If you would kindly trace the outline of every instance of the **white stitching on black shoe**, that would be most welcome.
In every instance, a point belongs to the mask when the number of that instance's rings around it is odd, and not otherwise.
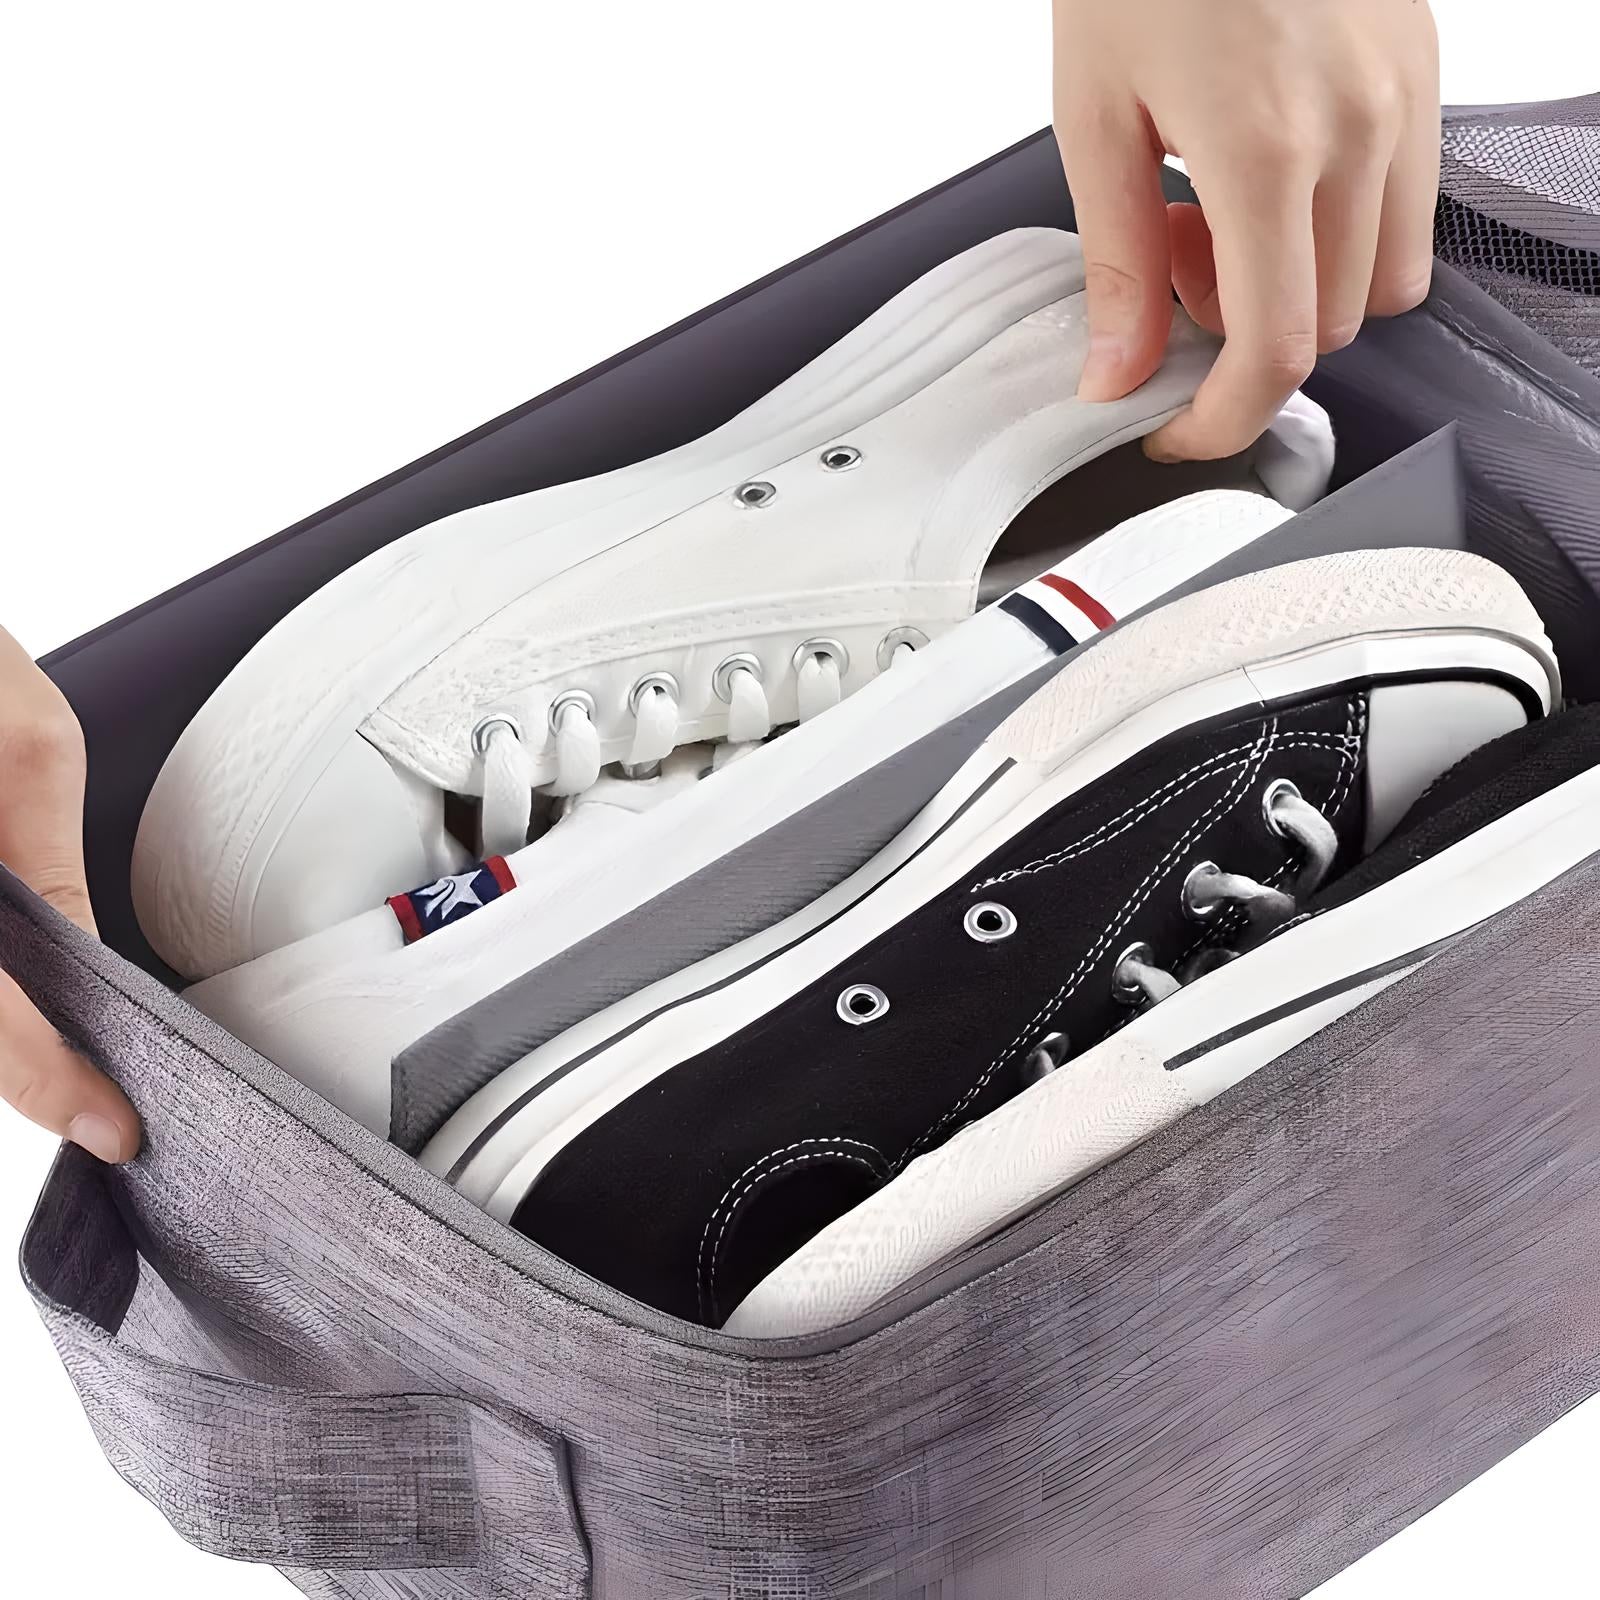
[[[727,1189],[708,1219],[698,1252],[697,1297],[702,1322],[710,1319],[714,1326],[719,1312],[715,1282],[722,1242],[741,1205],[757,1187],[777,1172],[810,1161],[834,1158],[861,1164],[878,1177],[887,1178],[893,1170],[886,1156],[871,1143],[843,1137],[801,1139],[779,1148],[751,1163]],[[713,1226],[717,1228],[714,1242],[711,1237]]]
[[[1248,754],[1254,745],[1243,745],[1215,754],[1192,767],[1081,839],[1046,856],[972,885],[971,893],[997,886],[1019,877],[1044,871],[1075,858],[1086,849],[1122,833],[1213,775],[1214,770],[1229,765],[1232,757]],[[1349,736],[1290,732],[1275,743],[1275,750],[1300,749],[1324,749],[1342,756],[1341,773],[1350,757],[1347,747]]]
[[[1357,693],[1348,698],[1345,733],[1315,747],[1338,750],[1340,761],[1334,784],[1323,810],[1330,819],[1338,817],[1353,790],[1367,731],[1368,707],[1366,695]],[[1181,968],[1206,944],[1224,944],[1240,932],[1244,923],[1242,911],[1229,910],[1213,920],[1177,958],[1174,969]],[[1290,857],[1263,882],[1274,886],[1296,869],[1296,862]],[[1108,1033],[1117,1031],[1134,1018],[1130,1016],[1119,1020]],[[1281,927],[1273,930],[1271,937],[1282,931]]]
[[[1034,1037],[1042,1026],[1070,999],[1104,949],[1110,945],[1151,893],[1171,861],[1180,858],[1190,842],[1237,802],[1271,752],[1276,739],[1277,722],[1275,718],[1265,725],[1251,752],[1222,796],[1196,818],[1146,875],[1062,985],[990,1064],[975,1084],[931,1128],[909,1146],[896,1164],[897,1170],[939,1135],[969,1105],[1025,1042]]]

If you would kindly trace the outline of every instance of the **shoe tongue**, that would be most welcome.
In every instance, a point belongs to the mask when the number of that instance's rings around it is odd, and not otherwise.
[[[1529,801],[1600,763],[1600,706],[1584,706],[1540,718],[1475,750],[1442,774],[1409,810],[1402,822],[1400,832],[1416,828],[1475,795],[1485,814],[1473,823],[1475,828]]]
[[[1564,782],[1600,764],[1600,706],[1571,709],[1528,724],[1481,746],[1446,771],[1411,805],[1387,841],[1309,902],[1307,909],[1316,913],[1345,903],[1427,859]]]
[[[568,822],[589,812],[608,811],[642,814],[698,783],[711,768],[712,748],[704,745],[685,745],[674,750],[663,761],[656,775],[646,778],[630,778],[606,769],[596,782],[571,801],[562,820]]]
[[[1442,679],[1380,685],[1369,693],[1365,747],[1368,812],[1364,853],[1371,853],[1395,832],[1416,801],[1447,771],[1469,753],[1526,724],[1526,710],[1513,694],[1493,684],[1463,679]]]

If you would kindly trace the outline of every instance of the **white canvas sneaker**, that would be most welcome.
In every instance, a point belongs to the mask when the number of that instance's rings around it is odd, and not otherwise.
[[[1087,346],[1081,253],[1072,235],[1037,229],[992,240],[925,276],[788,382],[711,435],[643,465],[461,513],[397,541],[350,569],[287,617],[238,666],[187,728],[152,789],[133,852],[133,901],[151,946],[182,974],[208,976],[331,925],[409,886],[462,871],[473,857],[513,852],[527,839],[534,796],[582,793],[610,762],[645,771],[680,743],[753,740],[824,710],[972,612],[989,555],[1020,510],[1071,469],[1148,432],[1185,405],[1212,362],[1216,342],[1178,313],[1163,369],[1126,400],[1085,406],[1073,394]],[[448,795],[481,802],[481,833],[466,844],[446,824]]]
[[[390,1132],[391,1060],[432,1030],[956,718],[1091,637],[1107,623],[1151,603],[1284,523],[1291,513],[1265,496],[1223,489],[1179,500],[1132,519],[894,666],[833,711],[755,749],[705,782],[693,781],[710,761],[710,746],[685,747],[670,758],[657,782],[607,779],[583,796],[588,835],[573,832],[571,817],[479,878],[474,899],[427,923],[428,904],[403,894],[352,919],[202,982],[187,992],[192,1003],[380,1135]],[[634,803],[636,815],[592,803],[596,796]]]

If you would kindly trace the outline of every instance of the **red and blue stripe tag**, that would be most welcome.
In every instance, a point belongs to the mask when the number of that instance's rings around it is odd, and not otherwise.
[[[1073,581],[1053,572],[1047,572],[1004,597],[999,603],[1000,608],[1030,629],[1054,654],[1061,655],[1114,625],[1116,620],[1108,609]]]
[[[461,873],[441,878],[418,889],[389,898],[387,904],[398,920],[407,944],[413,943],[475,912],[516,887],[516,881],[508,863],[503,856],[495,856]]]

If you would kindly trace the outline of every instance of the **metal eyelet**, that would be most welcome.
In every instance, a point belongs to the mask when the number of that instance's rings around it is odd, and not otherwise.
[[[839,675],[842,680],[848,672],[850,658],[848,650],[839,640],[819,637],[806,640],[797,647],[792,658],[793,669],[798,673],[810,657],[815,656],[834,659]]]
[[[760,509],[769,505],[776,499],[778,491],[775,485],[768,481],[756,480],[740,484],[734,492],[735,503],[746,509]]]
[[[1274,815],[1274,808],[1278,800],[1285,797],[1296,799],[1302,798],[1298,787],[1287,779],[1274,779],[1267,787],[1262,796],[1262,811],[1265,824],[1274,835],[1280,838],[1291,837]]]
[[[671,696],[675,701],[681,699],[679,681],[669,672],[655,671],[641,676],[629,690],[627,705],[630,713],[637,716],[641,705],[647,695],[654,691],[659,690]]]
[[[929,642],[928,636],[920,629],[910,626],[896,627],[885,635],[877,646],[876,659],[880,671],[887,671],[892,663],[896,652],[901,645],[908,645],[914,650],[925,648]]]
[[[853,984],[840,993],[836,1005],[837,1015],[848,1024],[859,1027],[877,1020],[889,1012],[890,1003],[886,994],[878,986],[867,984]]]
[[[1065,1032],[1052,1032],[1043,1036],[1025,1058],[1021,1070],[1025,1084],[1037,1083],[1063,1065],[1070,1051],[1070,1040]]]
[[[1005,940],[1017,931],[1018,919],[1008,906],[995,902],[982,902],[969,908],[963,919],[963,928],[969,937],[980,943],[993,943]]]
[[[584,690],[575,688],[563,691],[555,697],[550,706],[548,720],[552,733],[559,733],[563,713],[569,706],[577,706],[586,714],[591,722],[596,721],[596,704],[593,696]]]
[[[1185,877],[1181,892],[1182,905],[1185,915],[1197,923],[1207,923],[1214,919],[1223,908],[1224,902],[1218,899],[1205,904],[1198,903],[1194,897],[1194,887],[1198,879],[1219,875],[1221,870],[1215,863],[1208,860],[1197,863]]]
[[[719,663],[713,674],[713,689],[718,698],[726,703],[731,703],[732,694],[731,681],[733,673],[740,670],[748,671],[759,683],[763,681],[763,669],[759,658],[749,653],[738,653],[729,656]]]
[[[496,726],[505,726],[519,742],[523,737],[520,723],[513,715],[503,712],[493,712],[483,717],[473,728],[471,738],[473,752],[480,757],[487,755],[492,731]]]
[[[837,445],[824,450],[819,458],[825,469],[834,472],[848,471],[862,460],[861,450],[849,445]]]
[[[1154,951],[1147,941],[1136,941],[1124,949],[1113,964],[1111,988],[1113,999],[1123,1005],[1139,1005],[1145,998],[1144,990],[1139,984],[1125,980],[1119,976],[1122,968],[1130,959],[1145,965],[1155,965]]]

